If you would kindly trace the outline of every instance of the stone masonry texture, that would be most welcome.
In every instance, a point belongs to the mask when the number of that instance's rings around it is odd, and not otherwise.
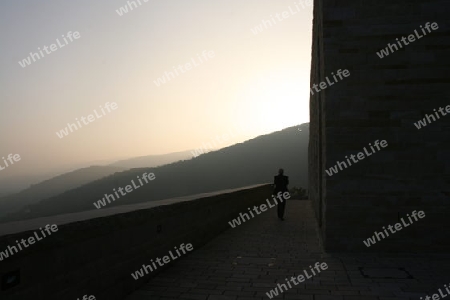
[[[394,235],[389,241],[383,240],[375,251],[398,252],[445,252],[450,250],[449,234],[444,229],[450,226],[449,210],[450,182],[450,116],[444,116],[418,130],[413,124],[435,110],[450,105],[450,57],[450,2],[439,0],[420,1],[412,0],[351,0],[347,1],[325,0],[316,0],[314,10],[311,76],[311,84],[319,84],[338,70],[349,69],[350,76],[310,97],[311,115],[309,155],[309,193],[320,227],[320,236],[327,251],[369,251],[362,241],[384,226],[393,225],[413,210],[422,210],[427,214],[424,219]],[[351,154],[355,155],[376,140],[386,140],[389,146],[329,177],[324,171]],[[381,59],[376,53],[401,38],[413,34],[416,29],[422,37]],[[436,22],[439,28],[424,36],[420,28],[428,22]]]

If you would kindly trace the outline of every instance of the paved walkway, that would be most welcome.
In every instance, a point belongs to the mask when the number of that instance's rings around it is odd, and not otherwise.
[[[450,283],[450,255],[423,255],[327,254],[322,252],[317,235],[317,228],[310,202],[292,200],[287,203],[285,221],[279,221],[276,217],[276,211],[268,211],[237,227],[226,231],[202,247],[197,249],[184,258],[172,263],[173,265],[152,279],[142,288],[129,296],[126,300],[164,300],[177,299],[226,300],[269,299],[266,293],[275,288],[278,283],[286,283],[285,278],[301,275],[306,268],[310,275],[309,266],[319,262],[326,262],[328,269],[313,277],[297,285],[291,284],[292,288],[272,299],[305,299],[312,300],[345,299],[391,300],[416,299],[437,293],[440,287],[445,294],[444,284]]]

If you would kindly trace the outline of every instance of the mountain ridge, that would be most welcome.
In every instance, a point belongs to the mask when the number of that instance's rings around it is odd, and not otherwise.
[[[158,167],[146,168],[134,168],[129,170],[118,172],[55,196],[42,200],[36,204],[30,205],[0,221],[8,221],[26,219],[95,209],[93,203],[103,198],[105,194],[111,194],[113,190],[127,185],[145,172],[153,172],[157,178],[150,183],[140,187],[127,195],[109,204],[108,207],[125,204],[139,203],[208,192],[231,188],[235,188],[272,181],[280,167],[285,168],[285,174],[290,176],[290,186],[305,187],[307,183],[307,159],[309,131],[309,124],[307,123],[256,137],[247,141],[230,146],[195,157],[188,160],[183,160]]]

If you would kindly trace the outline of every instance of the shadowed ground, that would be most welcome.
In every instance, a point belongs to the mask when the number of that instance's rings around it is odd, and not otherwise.
[[[317,233],[317,227],[310,201],[289,200],[286,206],[285,222],[279,221],[276,216],[276,209],[271,209],[235,228],[231,228],[205,245],[181,259],[171,262],[171,267],[163,271],[141,288],[126,299],[131,300],[159,299],[163,300],[176,299],[224,300],[269,299],[266,293],[275,288],[277,283],[285,283],[285,279],[301,274],[316,262],[327,262],[328,269],[298,285],[290,284],[294,287],[272,299],[308,299],[312,300],[345,299],[389,300],[416,299],[437,293],[440,287],[445,294],[444,285],[450,282],[450,255],[376,254],[327,254],[322,252]],[[379,242],[390,242],[386,239]]]

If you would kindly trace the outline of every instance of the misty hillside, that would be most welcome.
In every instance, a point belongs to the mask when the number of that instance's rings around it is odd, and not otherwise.
[[[123,160],[118,161],[114,163],[110,164],[110,166],[121,167],[125,169],[137,168],[148,167],[156,167],[175,162],[182,160],[190,159],[194,155],[189,151],[181,151],[183,152],[178,152],[160,155],[152,155],[139,157]]]
[[[101,179],[42,201],[37,204],[28,206],[17,213],[13,214],[2,220],[2,222],[96,209],[93,203],[101,199],[105,193],[112,194],[113,190],[130,184],[133,178],[138,185],[136,178],[146,172],[154,172],[156,179],[144,185],[106,206],[106,208],[118,205],[125,205],[214,191],[245,186],[255,184],[273,182],[273,177],[281,166],[285,170],[285,174],[290,177],[290,189],[294,186],[306,187],[307,181],[307,163],[309,124],[304,124],[266,135],[213,152],[201,155],[192,159],[154,168],[143,168],[127,170]],[[301,133],[298,128],[302,129]]]
[[[55,196],[64,192],[81,186],[85,184],[123,170],[125,168],[105,166],[91,166],[60,175],[53,178],[31,186],[28,188],[18,193],[6,196],[0,198],[0,218],[11,212],[16,211],[26,205],[33,204],[47,198]]]

